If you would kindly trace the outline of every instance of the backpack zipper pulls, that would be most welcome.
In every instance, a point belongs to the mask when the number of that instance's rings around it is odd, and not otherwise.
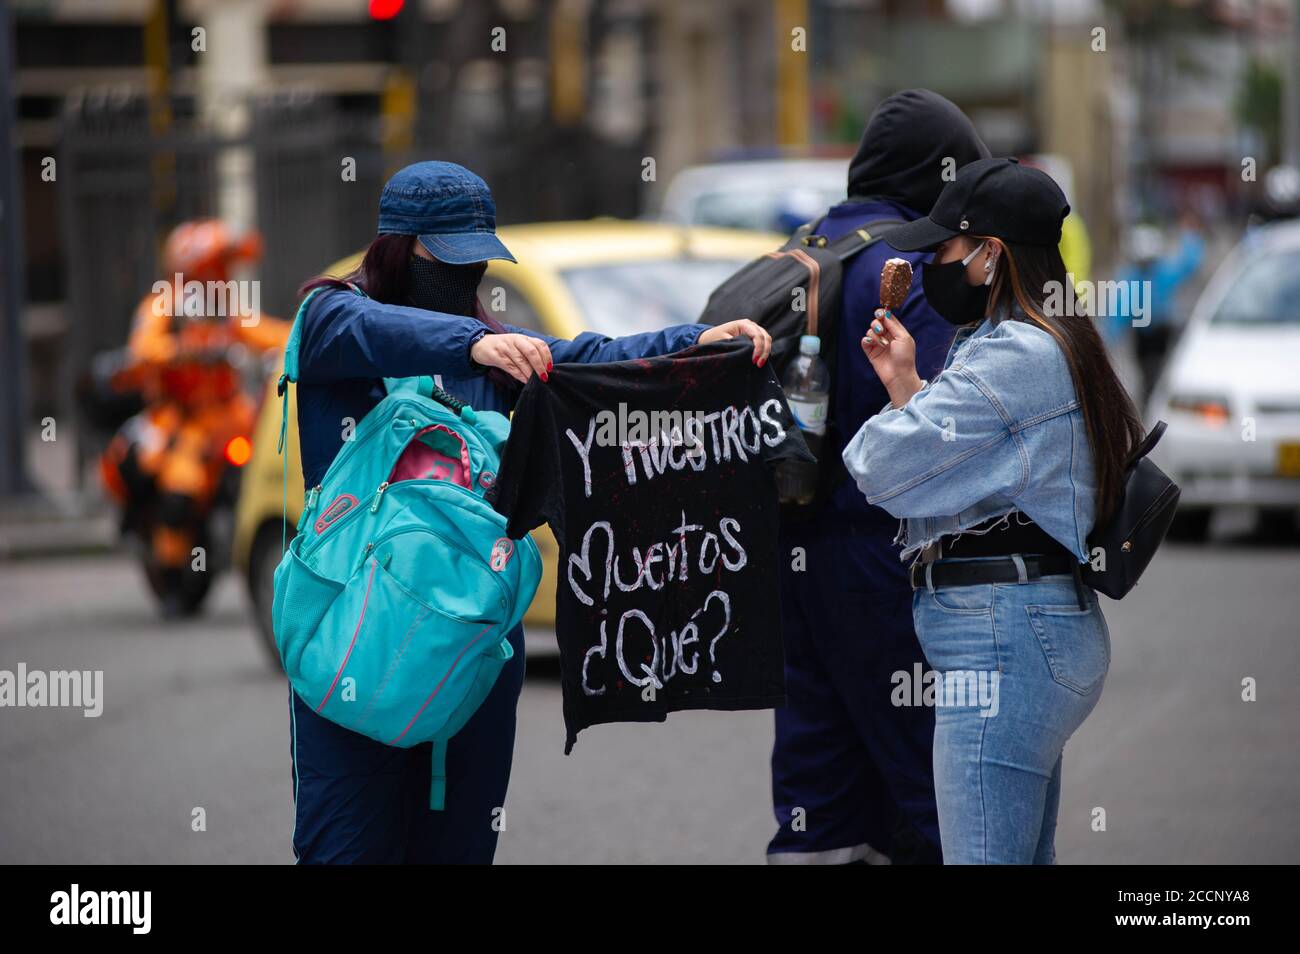
[[[320,493],[322,489],[322,485],[318,484],[309,491],[304,507],[304,514],[309,513],[313,510],[319,498]]]
[[[372,504],[370,508],[371,514],[376,513],[379,508],[383,495],[389,486],[389,482],[385,481],[380,484],[377,490]]]

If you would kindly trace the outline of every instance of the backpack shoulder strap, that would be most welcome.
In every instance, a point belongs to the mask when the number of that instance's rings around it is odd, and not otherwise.
[[[319,287],[308,293],[300,304],[295,314],[285,349],[283,371],[277,383],[277,394],[282,400],[282,417],[277,452],[283,453],[287,427],[288,405],[288,383],[298,383],[300,372],[300,347],[303,323],[310,306],[320,293],[332,290],[326,287]],[[364,292],[354,283],[347,284],[355,294],[365,297]]]
[[[894,227],[904,224],[903,220],[895,219],[885,219],[869,222],[837,239],[831,240],[820,234],[819,230],[826,217],[814,222],[806,223],[797,230],[782,248],[783,251],[804,247],[812,247],[830,250],[836,257],[842,263],[882,238]]]
[[[795,248],[803,247],[809,244],[814,244],[809,240],[817,236],[817,231],[825,220],[826,216],[824,215],[819,218],[807,221],[798,227],[784,244],[780,247],[780,251],[788,251]]]
[[[391,395],[402,392],[414,393],[427,398],[432,397],[436,388],[431,376],[414,376],[410,377],[396,378],[386,377],[382,379],[386,392]]]
[[[1129,462],[1129,467],[1149,454],[1154,448],[1167,428],[1167,424],[1162,420],[1158,420],[1131,455]]]
[[[297,309],[286,345],[283,371],[278,386],[278,393],[282,396],[288,382],[298,383],[299,377],[300,345],[304,321],[311,304],[320,294],[335,289],[323,286],[314,289],[306,295]],[[346,284],[357,296],[366,297],[364,291],[354,283]]]
[[[382,378],[386,390],[390,395],[401,392],[414,393],[422,397],[429,398],[441,404],[470,424],[477,423],[477,415],[473,408],[465,402],[455,397],[436,384],[432,376],[422,376],[398,378]]]
[[[332,289],[323,286],[312,290],[301,302],[296,312],[285,349],[283,371],[277,383],[277,394],[281,399],[281,420],[277,451],[282,457],[283,498],[282,503],[282,554],[287,546],[287,456],[284,452],[288,419],[288,383],[298,383],[300,370],[299,364],[302,327],[311,302],[321,293]],[[354,283],[347,284],[355,294],[365,297],[364,291]]]
[[[867,223],[829,244],[828,247],[842,263],[882,239],[894,228],[905,223],[901,219],[883,219]]]

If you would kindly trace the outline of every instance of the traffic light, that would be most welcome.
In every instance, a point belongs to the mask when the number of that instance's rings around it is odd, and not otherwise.
[[[374,20],[390,20],[396,17],[402,10],[405,0],[368,0],[368,10],[370,18]]]

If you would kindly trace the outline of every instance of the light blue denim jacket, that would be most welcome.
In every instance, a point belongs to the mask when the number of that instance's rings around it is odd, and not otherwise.
[[[903,520],[898,538],[904,561],[943,535],[956,534],[989,520],[1021,512],[1086,563],[1086,540],[1095,519],[1095,484],[1093,460],[1082,412],[1064,354],[1048,332],[1024,320],[1001,320],[1006,311],[957,334],[942,371],[900,409],[889,407],[866,421],[842,453],[845,466],[869,501]]]

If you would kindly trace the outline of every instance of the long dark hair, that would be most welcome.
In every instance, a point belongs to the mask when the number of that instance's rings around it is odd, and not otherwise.
[[[409,305],[409,265],[415,240],[415,235],[383,234],[376,237],[368,247],[360,263],[353,271],[342,277],[318,276],[305,282],[298,290],[300,296],[305,296],[317,288],[345,289],[354,284],[361,288],[369,298],[388,304]],[[490,368],[487,373],[488,378],[497,386],[513,396],[521,389],[519,383],[499,368]],[[488,313],[476,298],[474,317],[486,324],[495,333],[507,333],[508,329]]]
[[[1018,318],[1010,306],[1017,303],[1028,320],[1048,332],[1063,350],[1080,403],[1093,456],[1097,493],[1097,523],[1104,522],[1120,501],[1128,461],[1143,439],[1143,427],[1137,410],[1115,371],[1093,320],[1088,316],[1055,315],[1044,305],[1053,287],[1063,292],[1069,279],[1058,247],[1009,244],[997,239],[1007,266],[998,268],[989,295],[989,314],[1006,303],[1009,315]]]

